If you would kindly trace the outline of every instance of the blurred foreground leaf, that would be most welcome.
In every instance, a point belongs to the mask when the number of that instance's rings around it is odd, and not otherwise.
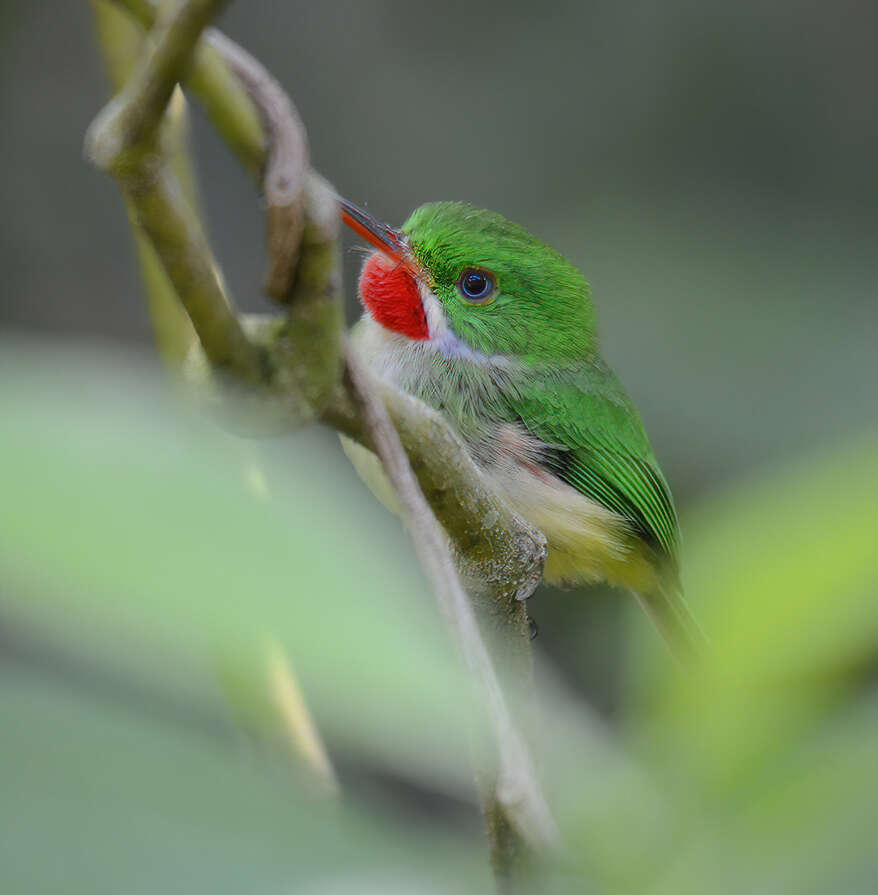
[[[175,404],[149,367],[107,351],[5,342],[0,347],[0,495],[0,628],[17,654],[48,653],[55,678],[84,678],[86,687],[70,688],[22,672],[20,662],[0,681],[2,809],[0,856],[7,891],[286,891],[291,881],[392,867],[391,877],[417,866],[421,880],[444,875],[463,887],[474,868],[487,877],[480,841],[451,840],[453,859],[443,861],[437,835],[365,818],[309,800],[286,766],[242,761],[214,680],[218,661],[226,674],[252,682],[267,632],[288,649],[320,725],[334,746],[426,784],[470,795],[469,695],[401,529],[357,487],[334,443],[315,432],[269,445],[263,459],[271,490],[267,503],[254,498],[243,471],[241,444]],[[126,708],[87,698],[89,685],[131,695]]]
[[[269,501],[258,500],[247,482],[242,444],[174,405],[137,360],[28,344],[0,344],[0,494],[0,658],[9,660],[0,679],[1,864],[12,892],[337,892],[485,891],[490,885],[479,836],[411,820],[397,808],[349,792],[335,808],[314,799],[287,767],[237,746],[215,679],[218,666],[241,702],[252,702],[251,728],[263,708],[258,650],[268,632],[287,648],[329,746],[437,791],[470,797],[470,697],[399,525],[376,508],[339,457],[335,442],[314,431],[265,445],[263,464]],[[865,438],[717,497],[685,519],[687,590],[714,647],[692,674],[679,674],[642,618],[633,614],[627,713],[615,726],[603,723],[545,667],[537,667],[538,705],[521,707],[567,849],[539,892],[674,895],[762,893],[872,893],[878,873],[874,831],[878,826],[878,698],[874,686],[878,641],[878,439]]]
[[[161,677],[177,658],[209,669],[214,651],[246,657],[267,632],[287,647],[323,722],[340,736],[388,749],[388,730],[406,734],[406,746],[385,757],[392,763],[463,775],[445,756],[466,746],[465,721],[468,687],[463,684],[426,589],[398,525],[385,519],[368,498],[351,492],[351,479],[333,444],[312,433],[270,445],[264,459],[273,497],[266,504],[255,499],[246,485],[239,444],[203,420],[175,407],[144,369],[129,360],[125,365],[31,347],[20,351],[4,345],[0,357],[0,407],[5,435],[0,444],[0,488],[5,509],[0,518],[0,562],[4,611],[55,631],[84,650],[107,654]]]
[[[869,435],[830,454],[805,460],[711,501],[685,521],[687,590],[713,645],[709,656],[690,674],[674,674],[645,638],[639,637],[632,689],[636,739],[664,786],[687,811],[689,830],[670,864],[672,871],[657,892],[873,892],[878,862],[872,838],[878,823],[878,719],[874,680],[878,642],[878,438]]]

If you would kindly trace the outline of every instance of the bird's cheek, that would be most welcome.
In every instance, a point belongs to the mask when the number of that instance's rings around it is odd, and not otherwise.
[[[386,328],[415,340],[425,340],[429,338],[429,331],[418,285],[413,275],[402,265],[388,258],[380,252],[375,252],[365,262],[359,279],[359,292],[361,300],[376,321]]]

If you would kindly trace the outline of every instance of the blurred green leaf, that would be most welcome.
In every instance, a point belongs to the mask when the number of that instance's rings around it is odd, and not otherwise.
[[[707,660],[690,676],[668,674],[667,663],[646,660],[640,677],[646,688],[662,692],[662,710],[673,726],[673,749],[689,773],[700,771],[714,785],[730,782],[752,762],[763,762],[836,701],[839,693],[856,681],[855,670],[875,657],[878,641],[878,564],[874,539],[878,526],[878,439],[871,437],[840,449],[834,456],[810,459],[711,502],[686,520],[685,560],[687,591],[712,643]],[[655,656],[655,650],[645,649],[642,654]]]
[[[0,858],[14,891],[173,891],[184,878],[187,891],[482,891],[488,884],[480,837],[411,822],[397,809],[359,796],[331,809],[310,797],[287,767],[236,745],[215,679],[219,667],[259,727],[260,647],[269,632],[286,646],[331,747],[452,795],[470,794],[470,694],[402,532],[357,483],[331,439],[316,431],[265,445],[260,460],[271,498],[261,502],[248,484],[251,448],[175,407],[133,359],[62,352],[35,344],[4,344],[0,353],[0,482],[4,512],[0,513],[0,656],[20,659],[0,681],[0,772],[5,776]],[[627,715],[612,724],[598,720],[542,662],[538,666],[539,704],[526,709],[530,736],[567,849],[540,891],[627,893],[869,893],[878,870],[871,834],[878,824],[874,758],[878,751],[878,711],[870,676],[878,650],[878,438],[868,437],[824,457],[812,457],[712,500],[685,519],[687,589],[713,644],[710,653],[691,675],[679,673],[641,617],[634,614]],[[77,675],[114,690],[112,700],[72,680]]]
[[[5,892],[266,892],[343,889],[408,890],[466,891],[488,884],[481,841],[410,823],[376,805],[332,804],[317,799],[288,766],[246,749],[233,735],[214,678],[218,668],[254,686],[267,632],[287,647],[330,744],[429,786],[470,795],[469,686],[465,683],[400,527],[356,483],[334,442],[315,434],[274,443],[261,461],[269,486],[269,501],[258,500],[247,483],[244,445],[173,405],[151,368],[103,350],[64,350],[38,343],[3,344],[0,350],[0,494],[0,620],[12,663],[0,682],[2,806],[0,848]]]
[[[875,868],[874,847],[856,832],[878,824],[878,794],[874,780],[874,758],[878,751],[878,732],[867,676],[878,654],[878,439],[870,435],[827,456],[809,458],[707,503],[685,520],[687,593],[712,642],[708,655],[690,674],[677,673],[641,635],[632,682],[632,728],[637,754],[650,763],[665,792],[688,816],[689,831],[659,892],[830,891],[841,874],[851,883],[845,892],[872,891],[867,868]]]
[[[406,883],[411,891],[483,891],[489,880],[480,843],[410,824],[372,807],[368,814],[349,802],[339,805],[312,797],[282,768],[247,760],[247,754],[225,742],[160,724],[125,707],[84,698],[82,693],[30,675],[5,669],[0,684],[2,806],[0,813],[0,864],[3,868],[3,891],[19,895],[64,892],[74,895],[143,895],[167,892],[246,893],[321,892],[355,879],[366,889],[372,880]]]
[[[185,686],[188,674],[209,681],[218,651],[227,670],[238,655],[245,677],[262,638],[269,633],[287,647],[326,733],[402,771],[469,786],[467,723],[470,688],[463,680],[431,599],[400,527],[378,507],[352,477],[334,442],[313,433],[274,443],[262,455],[272,494],[267,503],[256,499],[246,485],[240,443],[173,406],[148,371],[129,359],[5,344],[0,353],[0,410],[6,435],[0,442],[0,490],[6,510],[0,516],[0,575],[3,612],[54,632],[76,649]]]

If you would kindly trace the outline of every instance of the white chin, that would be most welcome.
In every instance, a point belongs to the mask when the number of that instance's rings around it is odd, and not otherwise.
[[[448,358],[459,358],[482,364],[497,361],[472,348],[457,337],[450,327],[441,302],[432,290],[424,282],[419,282],[419,289],[429,332],[429,344],[431,348]]]

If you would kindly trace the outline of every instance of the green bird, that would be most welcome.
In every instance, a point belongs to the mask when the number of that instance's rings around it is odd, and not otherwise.
[[[595,314],[589,286],[581,272],[560,254],[503,216],[459,202],[435,202],[416,209],[400,230],[393,229],[346,200],[341,200],[343,221],[376,248],[363,265],[358,288],[365,313],[353,330],[354,344],[372,372],[440,411],[462,438],[484,477],[523,517],[545,534],[549,546],[544,578],[557,586],[604,581],[633,592],[676,653],[695,646],[700,636],[683,599],[679,582],[679,527],[672,494],[655,457],[634,404],[598,351]],[[361,476],[386,503],[388,485],[376,457],[350,441],[344,446]]]

